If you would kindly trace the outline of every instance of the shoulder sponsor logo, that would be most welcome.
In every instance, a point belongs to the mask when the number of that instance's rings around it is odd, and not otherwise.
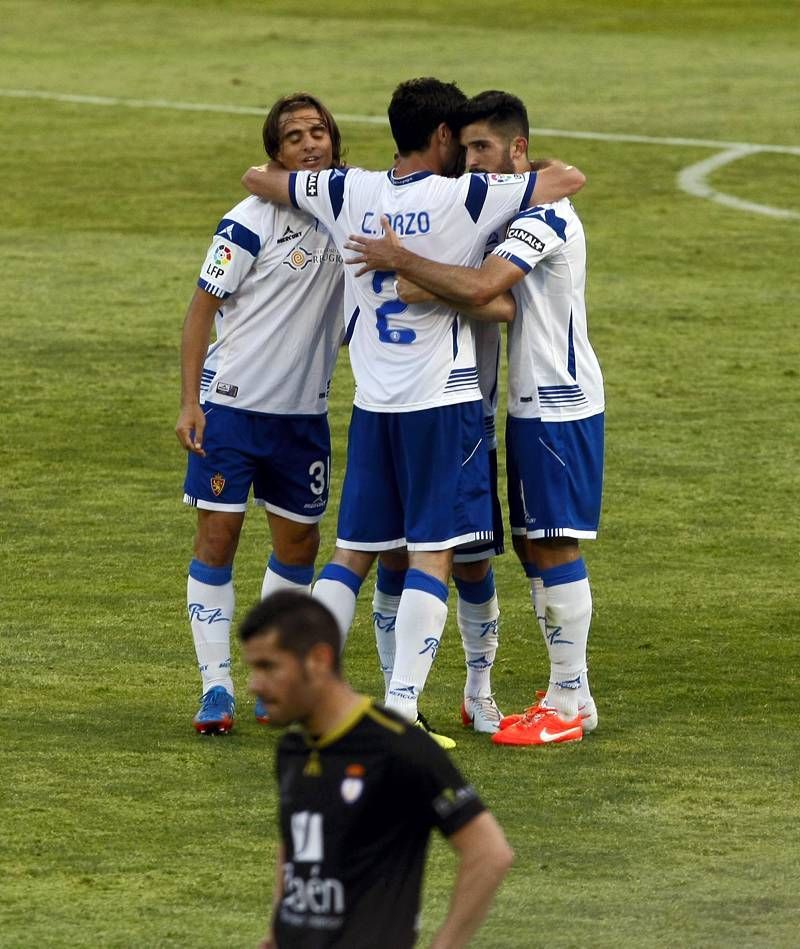
[[[218,278],[223,276],[226,268],[232,259],[232,251],[226,244],[219,244],[214,249],[212,253],[212,259],[206,268],[206,273],[213,278]]]
[[[232,253],[230,248],[224,244],[220,244],[215,248],[214,255],[214,261],[217,266],[225,268],[229,264],[232,258]]]
[[[318,197],[318,182],[319,172],[314,172],[310,173],[306,181],[306,195],[309,197]]]
[[[518,174],[501,174],[491,173],[486,175],[487,181],[490,186],[497,185],[508,185],[522,182],[525,180],[524,175]]]
[[[516,239],[521,241],[529,246],[534,250],[541,253],[545,248],[545,243],[535,236],[523,228],[509,227],[507,234],[508,238]]]
[[[229,224],[229,225],[219,232],[219,236],[227,237],[229,239],[233,240],[233,224]]]
[[[457,789],[449,788],[445,788],[438,797],[434,799],[433,806],[439,816],[443,819],[447,818],[458,810],[469,801],[477,798],[476,790],[470,784]]]

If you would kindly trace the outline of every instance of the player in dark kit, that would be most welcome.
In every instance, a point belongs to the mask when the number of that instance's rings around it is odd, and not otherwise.
[[[280,792],[280,843],[271,931],[261,944],[262,949],[375,949],[407,949],[415,944],[425,857],[431,828],[438,827],[457,852],[459,867],[448,913],[432,944],[433,949],[454,949],[466,945],[486,915],[495,892],[513,857],[500,827],[446,755],[424,732],[353,691],[340,675],[340,631],[332,614],[318,601],[298,592],[282,591],[267,597],[248,614],[240,628],[245,658],[251,668],[250,689],[264,701],[273,725],[300,724],[283,735],[278,748],[277,775]]]

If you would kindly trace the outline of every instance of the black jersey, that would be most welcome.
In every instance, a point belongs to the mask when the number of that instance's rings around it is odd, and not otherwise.
[[[297,729],[286,733],[279,744],[277,762],[280,797],[281,837],[285,848],[284,893],[273,922],[278,949],[407,949],[415,943],[424,862],[431,828],[438,827],[446,836],[455,832],[484,810],[483,804],[446,755],[424,732],[364,698],[349,720],[332,733],[315,740]]]

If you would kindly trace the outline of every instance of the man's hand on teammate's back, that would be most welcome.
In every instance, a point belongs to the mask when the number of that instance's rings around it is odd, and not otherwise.
[[[356,273],[357,277],[372,271],[393,271],[399,268],[404,250],[399,238],[391,226],[388,217],[382,215],[381,222],[383,230],[383,236],[375,239],[367,239],[360,235],[351,235],[348,241],[344,245],[346,249],[351,250],[357,253],[357,257],[346,260],[347,265],[364,264]]]

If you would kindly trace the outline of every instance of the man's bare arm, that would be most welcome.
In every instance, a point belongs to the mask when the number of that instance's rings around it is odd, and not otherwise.
[[[197,287],[190,302],[183,326],[181,348],[181,410],[175,429],[179,441],[186,450],[205,456],[202,446],[205,424],[205,416],[199,402],[201,374],[208,348],[213,321],[220,304],[219,298]]]
[[[292,205],[289,188],[290,173],[280,165],[272,161],[265,165],[249,168],[241,180],[244,187],[252,193],[264,199],[283,205]]]
[[[418,286],[408,279],[401,276],[396,282],[396,292],[399,299],[409,304],[435,300],[457,310],[472,319],[482,322],[508,323],[513,322],[516,315],[516,302],[510,291],[500,294],[489,303],[481,307],[475,307],[438,296]]]
[[[567,165],[557,160],[549,160],[548,164],[541,170],[537,172],[537,178],[528,206],[551,203],[574,194],[582,188],[586,181],[585,175],[572,165]]]
[[[460,949],[466,945],[485,919],[497,889],[513,861],[513,853],[496,819],[486,810],[476,817],[449,838],[459,857],[458,871],[446,919],[436,934],[430,949]]]
[[[363,264],[357,276],[373,270],[394,271],[437,296],[452,301],[456,306],[484,307],[500,294],[509,289],[524,276],[524,272],[514,264],[493,255],[487,256],[480,269],[439,263],[410,252],[400,241],[389,225],[388,219],[383,217],[384,236],[376,239],[368,239],[360,235],[351,235],[345,247],[356,252],[357,256],[347,260],[348,265]]]

